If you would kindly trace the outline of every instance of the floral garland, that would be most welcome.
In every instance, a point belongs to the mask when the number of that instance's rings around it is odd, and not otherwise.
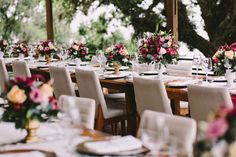
[[[57,49],[55,45],[52,40],[48,40],[44,41],[40,41],[36,47],[36,48],[37,54],[38,52],[41,56],[50,55],[48,56],[54,55],[57,51]]]
[[[225,74],[226,70],[229,69],[233,71],[236,71],[236,43],[234,43],[229,46],[229,45],[220,46],[217,51],[214,55],[213,57],[214,69],[216,75],[221,75]]]
[[[112,62],[114,62],[115,61],[120,63],[121,65],[126,66],[124,65],[129,65],[128,58],[127,60],[128,56],[128,52],[126,48],[125,48],[123,44],[114,44],[113,46],[109,47],[105,50],[105,55],[107,59],[107,61],[111,66]]]
[[[35,80],[44,80],[42,76],[36,75],[31,76],[33,77],[18,77],[14,80],[10,80],[7,85],[7,91],[4,95],[5,99],[8,101],[8,105],[4,105],[4,112],[2,118],[2,120],[6,121],[10,121],[15,123],[15,127],[18,128],[24,129],[26,125],[27,121],[32,120],[45,121],[49,119],[49,117],[57,115],[58,109],[57,100],[53,98],[53,88],[51,87],[52,81],[46,82],[40,82]]]
[[[72,46],[67,50],[67,54],[68,54],[70,58],[74,59],[76,58],[80,58],[81,60],[85,60],[85,58],[88,54],[88,52],[89,54],[88,49],[85,44],[76,42],[73,42]]]
[[[23,54],[25,58],[26,57],[29,55],[29,50],[30,50],[27,44],[25,43],[17,42],[19,43],[15,43],[12,47],[12,54],[17,54],[15,55]]]
[[[177,61],[178,53],[178,45],[175,43],[173,35],[165,32],[160,32],[156,34],[150,34],[152,33],[146,34],[146,36],[144,38],[139,41],[139,59],[141,63],[146,63],[151,64],[149,63],[155,62],[160,63],[164,65],[171,64],[175,63]]]

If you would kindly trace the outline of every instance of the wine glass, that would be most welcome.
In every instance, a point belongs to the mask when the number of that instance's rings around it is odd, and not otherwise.
[[[212,62],[211,58],[207,57],[207,58],[202,59],[202,70],[205,72],[206,76],[206,82],[208,82],[208,74],[212,69]]]
[[[169,130],[167,126],[166,124],[165,126],[165,119],[162,117],[156,117],[158,118],[154,119],[154,124],[152,124],[152,130],[151,128],[147,129],[143,129],[141,132],[141,139],[143,143],[144,146],[150,150],[149,155],[153,156],[157,156],[160,152],[160,151],[167,143],[169,136]]]
[[[135,74],[138,73],[138,57],[136,52],[135,54],[130,56],[130,61],[132,65],[132,72],[133,76],[137,75]]]
[[[74,138],[79,132],[79,128],[78,130],[75,126],[81,123],[80,114],[78,106],[77,106],[74,98],[73,97],[69,97],[66,99],[62,100],[62,102],[60,105],[61,111],[59,115],[58,113],[58,117],[60,120],[60,125],[62,129],[62,131],[64,135],[67,140],[67,149],[72,151],[74,143]]]
[[[104,53],[100,50],[96,50],[96,57],[97,61],[99,64],[99,68],[102,73],[103,69],[102,71],[102,65],[104,61],[105,55],[104,57]]]
[[[201,56],[199,53],[195,53],[193,57],[193,65],[196,66],[196,71],[197,69],[196,76],[196,77],[198,81],[199,68],[201,65],[201,59],[202,61]]]

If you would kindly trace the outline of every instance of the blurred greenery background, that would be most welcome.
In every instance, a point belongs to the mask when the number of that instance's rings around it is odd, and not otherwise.
[[[53,11],[54,33],[56,43],[68,47],[74,41],[85,41],[91,53],[93,53],[98,49],[104,49],[114,43],[122,43],[126,45],[129,53],[133,53],[137,52],[137,40],[146,32],[155,32],[159,30],[166,31],[166,23],[165,0],[53,0]],[[179,41],[188,48],[189,52],[194,49],[201,52],[207,56],[212,56],[216,50],[218,46],[226,43],[230,44],[236,41],[236,3],[232,0],[179,0]],[[11,42],[24,41],[33,44],[41,40],[46,39],[46,25],[45,0],[0,0],[0,38],[4,38]],[[200,20],[200,22],[196,22],[196,19]],[[198,31],[201,26],[202,30]],[[187,51],[185,48],[183,51]]]

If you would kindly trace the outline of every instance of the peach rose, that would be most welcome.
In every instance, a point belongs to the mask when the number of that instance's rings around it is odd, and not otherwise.
[[[44,84],[40,87],[40,91],[45,95],[48,97],[53,96],[53,89],[50,84],[44,83],[46,84]]]
[[[225,56],[229,59],[233,59],[234,55],[234,52],[231,50],[227,51],[225,51]]]
[[[74,45],[71,47],[75,50],[79,50],[79,46],[75,45]]]
[[[111,52],[112,52],[112,48],[110,47],[109,47],[104,51],[108,53]]]
[[[50,49],[55,49],[54,45],[50,42],[48,45]]]
[[[15,86],[13,86],[9,93],[7,95],[7,99],[13,103],[17,103],[22,104],[20,103],[26,102],[24,101],[28,98],[27,97],[24,90],[20,89],[16,84]]]

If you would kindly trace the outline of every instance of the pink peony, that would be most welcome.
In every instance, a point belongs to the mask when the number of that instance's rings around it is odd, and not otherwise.
[[[234,43],[230,45],[230,48],[232,51],[236,51],[236,43]]]
[[[39,103],[43,101],[43,96],[40,90],[36,88],[37,89],[31,89],[33,90],[29,93],[31,94],[29,95],[31,100],[35,103]]]
[[[209,123],[209,125],[207,131],[207,137],[210,139],[216,139],[224,135],[226,131],[227,131],[229,126],[228,125],[227,121],[225,119],[219,118],[221,119],[217,119]]]

